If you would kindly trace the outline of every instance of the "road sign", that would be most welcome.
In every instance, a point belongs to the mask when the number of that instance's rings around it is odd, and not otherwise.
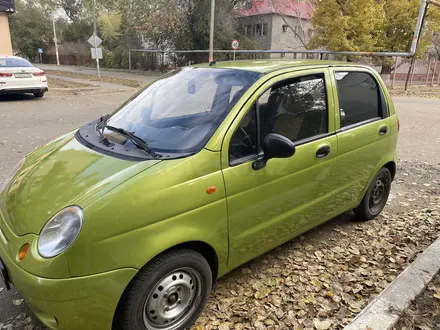
[[[239,47],[239,41],[237,40],[233,40],[231,45],[233,50],[233,59],[235,62],[235,55],[236,49],[240,48]]]
[[[38,53],[41,53],[39,54],[43,53],[43,48],[38,48]]]
[[[97,36],[95,35],[92,35],[88,40],[89,44],[91,44],[93,48],[94,47],[100,47],[98,46],[102,43],[102,39],[101,39]]]
[[[239,41],[237,40],[233,40],[231,45],[233,50],[235,50],[239,48]]]
[[[98,59],[103,59],[103,55],[102,48],[91,48],[92,59],[96,59],[96,52],[98,55]]]

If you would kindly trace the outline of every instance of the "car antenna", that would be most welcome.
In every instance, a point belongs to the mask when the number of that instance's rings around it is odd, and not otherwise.
[[[216,60],[215,62],[214,60],[210,62],[209,65],[210,66],[214,66],[216,64]]]

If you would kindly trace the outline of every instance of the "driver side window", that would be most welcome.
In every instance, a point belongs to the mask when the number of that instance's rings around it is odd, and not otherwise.
[[[242,120],[239,126],[233,136],[230,143],[229,152],[229,160],[232,165],[236,160],[240,160],[249,157],[251,157],[257,154],[257,127],[256,112],[256,108],[255,103],[251,109]]]
[[[259,153],[266,136],[271,133],[279,134],[296,143],[300,143],[314,137],[318,137],[328,132],[328,113],[325,77],[323,73],[317,73],[279,81],[273,85],[262,94],[243,119],[231,140],[230,149],[230,164],[234,165],[253,158]]]

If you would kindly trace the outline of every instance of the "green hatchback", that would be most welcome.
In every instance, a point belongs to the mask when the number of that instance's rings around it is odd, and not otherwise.
[[[168,74],[143,89],[115,111],[53,141],[30,154],[16,166],[0,191],[0,278],[9,289],[11,283],[18,289],[34,312],[49,329],[127,329],[167,330],[188,328],[195,323],[207,300],[214,280],[242,264],[352,208],[359,219],[374,219],[385,206],[396,169],[396,149],[399,125],[390,96],[378,74],[370,68],[352,63],[308,60],[298,61],[278,61],[262,60],[214,63],[183,68]]]

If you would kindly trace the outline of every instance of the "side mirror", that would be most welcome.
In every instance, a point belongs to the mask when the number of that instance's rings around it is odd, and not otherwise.
[[[264,168],[268,160],[274,158],[288,158],[294,155],[296,150],[294,143],[289,139],[281,135],[273,133],[271,133],[266,136],[262,146],[264,154],[263,158],[256,160],[252,165],[253,169],[256,170]]]

